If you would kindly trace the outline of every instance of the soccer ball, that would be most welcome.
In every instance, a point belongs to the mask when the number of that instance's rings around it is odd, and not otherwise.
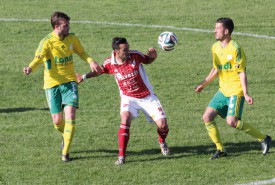
[[[161,49],[165,51],[169,51],[173,50],[176,45],[178,41],[177,36],[176,37],[175,33],[168,31],[164,31],[166,32],[163,32],[159,35],[158,40],[158,44]]]

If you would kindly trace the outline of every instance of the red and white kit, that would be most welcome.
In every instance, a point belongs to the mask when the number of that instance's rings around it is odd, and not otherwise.
[[[103,65],[104,69],[104,73],[110,74],[114,75],[119,88],[121,99],[121,112],[126,111],[130,111],[134,117],[138,117],[138,110],[142,110],[146,116],[148,121],[154,121],[162,118],[166,118],[166,115],[159,101],[158,97],[154,94],[152,85],[150,83],[147,75],[143,67],[142,63],[146,63],[149,59],[148,56],[138,51],[130,51],[128,60],[122,64],[118,64],[114,56],[115,53],[113,52],[111,57],[110,57],[105,60]]]

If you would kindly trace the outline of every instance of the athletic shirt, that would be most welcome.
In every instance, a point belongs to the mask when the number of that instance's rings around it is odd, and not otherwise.
[[[147,75],[144,68],[143,67],[142,63],[146,63],[149,59],[150,58],[146,55],[145,55],[138,51],[130,51],[129,54],[129,58],[122,64],[118,64],[115,59],[114,52],[113,52],[111,57],[107,58],[104,62],[103,67],[104,69],[104,73],[110,74],[114,75],[120,91],[120,95],[125,95],[131,97],[138,98],[142,98],[147,96],[151,93],[153,93],[153,89],[151,84],[150,83]]]
[[[63,39],[62,39],[57,35],[53,32],[52,32],[42,39],[36,51],[35,56],[33,60],[29,65],[32,70],[36,70],[40,64],[44,64],[44,89],[46,89],[62,84],[73,81],[76,81],[76,77],[74,67],[73,53],[76,53],[83,60],[89,62],[94,61],[85,51],[75,34],[71,33]]]
[[[217,69],[218,69],[219,80],[219,84],[220,88],[219,89],[225,96],[229,97],[233,95],[238,95],[243,96],[243,90],[241,84],[240,77],[238,73],[243,72],[245,72],[246,68],[246,57],[242,47],[237,43],[233,40],[231,40],[226,47],[222,48],[221,46],[221,42],[219,41],[213,44],[212,49],[213,63],[213,67]]]

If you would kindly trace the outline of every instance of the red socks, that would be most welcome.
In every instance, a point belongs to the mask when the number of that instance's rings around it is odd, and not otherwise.
[[[125,157],[126,150],[130,136],[130,127],[129,125],[121,124],[119,129],[118,131],[118,135],[119,153],[118,157]],[[161,143],[165,142],[165,140],[168,134],[169,130],[169,128],[165,129],[160,129],[158,128],[157,130],[159,138],[159,143]]]
[[[123,124],[121,124],[118,132],[118,136],[119,152],[119,157],[125,157],[125,154],[126,150],[130,135],[130,126]]]
[[[159,138],[159,143],[161,143],[165,142],[165,140],[168,134],[169,130],[169,128],[165,129],[160,129],[158,128],[157,130]]]

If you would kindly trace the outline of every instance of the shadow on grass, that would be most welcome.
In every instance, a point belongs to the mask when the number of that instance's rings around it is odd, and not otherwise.
[[[0,109],[0,113],[12,113],[23,112],[30,111],[39,110],[46,111],[47,109],[47,111],[50,109],[46,108],[40,108],[24,107],[20,107],[18,108],[12,108]]]
[[[141,160],[139,158],[139,161],[150,161],[155,160],[174,159],[188,157],[196,155],[206,155],[210,157],[215,151],[215,146],[213,145],[199,145],[197,146],[172,146],[170,147],[171,155],[166,157],[166,156],[157,157],[149,159]],[[256,141],[254,142],[245,142],[231,143],[233,142],[225,143],[224,145],[228,153],[228,157],[234,157],[238,156],[243,155],[246,153],[251,153],[251,151],[253,151],[257,153],[262,154],[260,145],[261,144]],[[93,150],[75,151],[70,153],[74,154],[92,154],[90,153],[96,154],[92,156],[78,157],[73,158],[73,160],[80,160],[90,158],[106,158],[110,157],[117,156],[119,150],[99,149],[97,150]],[[130,151],[130,150],[126,152],[128,156],[151,155],[155,155],[160,154],[160,149],[158,148],[152,148],[154,149],[149,149],[138,151]],[[271,153],[275,153],[273,152],[268,152]],[[112,154],[111,156],[108,154]],[[131,161],[134,162],[136,161]]]

